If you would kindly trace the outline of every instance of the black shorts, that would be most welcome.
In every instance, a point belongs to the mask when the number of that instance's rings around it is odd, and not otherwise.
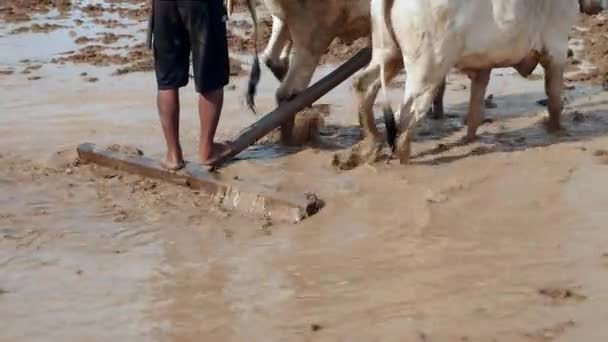
[[[227,14],[222,0],[154,0],[154,26],[153,30],[155,67],[157,81],[159,90],[176,89],[187,85],[189,80],[189,59],[192,54],[193,74],[197,92],[204,93],[220,89],[229,83],[230,66],[228,52],[226,29],[226,22]]]

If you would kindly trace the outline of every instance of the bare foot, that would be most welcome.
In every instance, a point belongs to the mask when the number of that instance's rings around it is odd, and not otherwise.
[[[166,153],[165,159],[161,162],[161,166],[165,169],[169,171],[177,171],[185,167],[185,163],[182,154],[181,147],[179,147],[174,151],[170,149]]]
[[[231,151],[230,146],[226,143],[214,143],[210,152],[209,155],[200,154],[201,163],[206,166],[213,166],[222,157],[223,157]]]
[[[170,161],[166,159],[166,160],[161,161],[161,166],[165,169],[169,171],[178,171],[184,168],[186,163],[182,160],[175,162],[177,161]]]

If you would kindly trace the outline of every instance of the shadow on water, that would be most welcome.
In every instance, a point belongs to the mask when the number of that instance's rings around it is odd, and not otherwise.
[[[273,160],[295,154],[307,149],[312,149],[324,151],[336,151],[350,148],[362,140],[362,133],[359,126],[351,126],[327,125],[320,130],[319,135],[319,141],[309,143],[303,146],[287,146],[272,142],[263,141],[259,142],[242,152],[235,158],[227,164],[245,160],[268,161]]]
[[[456,155],[432,157],[466,145],[462,140],[447,144],[440,144],[436,147],[413,156],[414,159],[432,158],[425,160],[413,161],[412,164],[427,165],[436,165],[454,162],[468,157],[500,152],[513,152],[564,143],[581,142],[608,135],[608,111],[599,111],[595,110],[587,111],[570,111],[562,115],[562,121],[563,131],[555,134],[549,133],[542,121],[533,125],[498,133],[485,133],[480,135],[476,146],[463,153]]]
[[[418,162],[424,164],[435,164],[459,159],[471,155],[478,155],[491,152],[513,151],[558,143],[585,140],[608,133],[608,124],[599,112],[573,116],[576,109],[566,107],[562,116],[562,122],[567,131],[560,136],[555,136],[547,133],[543,125],[539,124],[528,128],[498,133],[485,133],[481,135],[479,141],[483,146],[475,148],[461,157],[443,156],[434,160]],[[262,140],[241,153],[229,163],[234,163],[242,160],[271,161],[310,149],[333,152],[351,148],[362,140],[364,134],[358,125],[341,125],[329,124],[319,131],[321,143],[312,143],[302,146],[290,147]],[[547,98],[543,91],[535,91],[493,96],[492,102],[486,105],[483,125],[492,124],[505,124],[514,119],[529,117],[536,117],[538,113],[546,111],[546,106],[540,103]],[[453,105],[446,106],[446,113],[444,119],[436,120],[427,116],[417,128],[415,142],[439,141],[448,138],[465,127],[466,113],[468,109],[468,92],[466,92],[467,100]],[[445,152],[454,148],[464,146],[464,141],[453,143],[439,144],[437,148],[417,154],[414,158],[420,158]],[[568,90],[565,95],[568,103],[573,103],[590,95],[585,87]],[[384,121],[377,111],[375,121],[381,135],[385,138]],[[577,110],[602,103],[586,103],[575,106]]]

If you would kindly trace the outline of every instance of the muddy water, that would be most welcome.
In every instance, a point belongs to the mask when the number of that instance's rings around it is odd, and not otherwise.
[[[192,191],[92,166],[70,166],[71,153],[55,154],[85,141],[136,145],[152,156],[161,157],[163,147],[154,106],[154,78],[150,72],[113,77],[111,68],[92,68],[44,63],[34,74],[43,78],[29,81],[21,59],[48,61],[57,53],[72,49],[70,40],[53,39],[67,33],[62,29],[48,34],[3,35],[0,40],[0,67],[16,69],[14,75],[0,75],[0,301],[0,341],[284,341],[605,341],[608,336],[608,258],[606,162],[593,154],[608,147],[608,94],[580,83],[566,93],[569,102],[563,120],[568,132],[558,137],[547,135],[542,127],[542,80],[530,81],[515,77],[509,69],[495,71],[489,90],[497,107],[486,109],[491,122],[482,126],[478,143],[459,145],[467,99],[466,79],[451,74],[446,99],[449,119],[444,122],[427,121],[420,129],[413,166],[376,164],[338,173],[329,165],[334,151],[309,149],[286,150],[260,145],[223,171],[227,175],[282,191],[314,191],[328,203],[320,213],[298,225],[275,224],[220,211]],[[358,139],[352,97],[348,83],[342,85],[318,102],[332,105],[326,139],[347,146]],[[219,136],[227,139],[254,120],[241,103],[244,80],[234,79],[235,90],[228,90]],[[196,100],[191,86],[183,93],[182,138],[188,159],[195,161],[198,128],[194,109]],[[261,111],[271,109],[275,83],[265,71],[258,102]],[[50,38],[57,44],[48,49],[21,49]],[[100,80],[88,84],[79,76],[84,71]],[[395,107],[402,90],[394,87],[390,95]],[[321,67],[316,79],[332,69]]]

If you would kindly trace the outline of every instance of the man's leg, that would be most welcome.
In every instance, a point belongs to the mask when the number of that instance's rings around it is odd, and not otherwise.
[[[172,89],[170,90],[159,90],[157,97],[157,104],[164,136],[166,141],[167,151],[163,166],[169,169],[174,170],[182,168],[184,164],[181,146],[179,140],[179,114],[180,110],[179,103],[179,89]]]
[[[221,156],[229,151],[228,145],[213,143],[223,104],[223,87],[229,83],[229,60],[226,33],[225,12],[221,1],[214,0],[212,1],[185,1],[179,3],[180,12],[189,32],[195,84],[199,97],[200,136],[199,153],[202,164],[211,165]]]
[[[188,83],[189,54],[190,50],[190,38],[184,23],[181,19],[176,3],[171,1],[154,1],[154,20],[155,24],[154,31],[154,46],[155,68],[158,88],[157,105],[163,132],[167,147],[166,159],[162,162],[164,167],[173,170],[181,169],[184,165],[181,147],[179,141],[179,118],[180,114],[179,97],[179,89]]]
[[[199,155],[202,163],[206,165],[213,164],[219,157],[228,151],[228,146],[224,144],[213,143],[222,110],[224,93],[223,88],[217,90],[203,93],[199,95],[199,105],[200,132]]]

